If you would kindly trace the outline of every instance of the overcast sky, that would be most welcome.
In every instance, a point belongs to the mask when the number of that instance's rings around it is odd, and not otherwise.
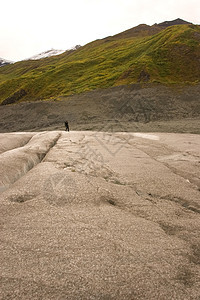
[[[200,24],[200,0],[98,0],[7,0],[1,0],[0,5],[0,57],[15,61],[24,59],[52,48],[63,50],[68,49],[78,44],[83,45],[96,39],[116,34],[139,24],[144,23],[150,25],[164,21],[179,18],[192,22],[196,24]]]

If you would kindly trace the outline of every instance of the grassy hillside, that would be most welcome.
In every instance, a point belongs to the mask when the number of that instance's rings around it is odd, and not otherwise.
[[[84,46],[75,51],[69,51],[57,56],[35,61],[26,61],[20,62],[0,68],[0,102],[11,96],[22,89],[28,93],[21,100],[25,101],[28,100],[45,99],[62,95],[69,95],[96,89],[140,82],[157,82],[166,84],[183,83],[190,83],[194,84],[200,82],[200,26],[196,25],[174,25],[166,28],[155,34],[146,36],[141,36],[125,37],[117,35],[113,37],[95,41]]]

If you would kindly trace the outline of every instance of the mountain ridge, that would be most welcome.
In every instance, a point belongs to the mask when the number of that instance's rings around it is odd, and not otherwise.
[[[109,37],[107,38],[126,38],[142,36],[142,37],[158,33],[162,30],[168,27],[176,25],[186,25],[193,24],[189,22],[178,18],[177,19],[170,21],[165,21],[160,23],[156,23],[152,25],[142,24],[140,24],[132,28],[126,30],[122,32]]]

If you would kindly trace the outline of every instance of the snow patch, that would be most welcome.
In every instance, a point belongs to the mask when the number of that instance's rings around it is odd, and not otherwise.
[[[26,60],[38,60],[40,59],[49,57],[58,55],[63,53],[67,50],[62,50],[50,49],[52,50],[48,50],[37,55],[33,56]]]
[[[82,46],[79,45],[77,45],[67,50],[58,50],[54,49],[48,50],[36,55],[31,57],[25,60],[37,60],[53,56],[56,56],[61,54],[65,52],[73,50],[74,51],[78,49],[78,48]]]

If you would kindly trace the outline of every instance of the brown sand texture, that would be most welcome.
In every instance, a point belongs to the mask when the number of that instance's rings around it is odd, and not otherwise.
[[[185,299],[200,299],[200,187],[200,135],[168,133],[137,133],[77,131],[66,132],[62,131],[5,133],[0,134],[0,277],[0,299],[104,299],[143,299],[154,300]]]

